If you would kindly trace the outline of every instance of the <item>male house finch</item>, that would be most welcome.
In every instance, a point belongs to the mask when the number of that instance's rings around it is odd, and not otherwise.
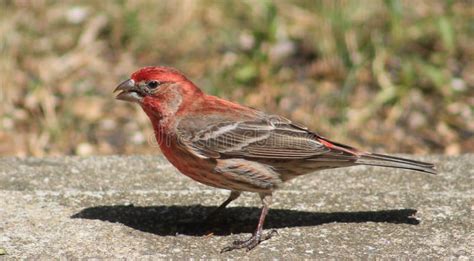
[[[131,78],[118,85],[115,91],[121,91],[116,98],[120,100],[138,103],[151,120],[157,141],[163,154],[180,172],[197,181],[207,185],[230,190],[230,196],[216,210],[222,210],[243,191],[257,192],[260,196],[263,206],[256,230],[248,240],[235,242],[221,251],[227,251],[243,248],[251,249],[271,236],[263,234],[262,230],[272,197],[272,192],[287,180],[318,170],[359,165],[367,165],[408,169],[435,174],[435,169],[433,164],[396,157],[361,151],[352,147],[331,141],[302,126],[297,125],[282,117],[272,116],[251,108],[247,107],[203,93],[200,89],[177,70],[167,67],[145,67],[132,74]]]

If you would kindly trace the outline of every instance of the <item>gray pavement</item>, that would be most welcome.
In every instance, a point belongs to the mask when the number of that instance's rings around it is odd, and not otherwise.
[[[103,258],[151,259],[162,258],[235,258],[244,257],[249,259],[342,258],[388,258],[392,257],[427,258],[455,257],[462,260],[474,260],[474,154],[455,157],[433,156],[418,159],[436,163],[440,173],[436,176],[408,171],[371,167],[356,167],[319,172],[293,180],[277,192],[265,228],[276,228],[279,234],[249,252],[241,250],[220,254],[219,250],[235,240],[247,238],[256,226],[260,205],[258,196],[248,192],[231,204],[224,214],[210,226],[201,222],[207,214],[226,198],[228,192],[201,185],[180,174],[160,156],[113,156],[78,158],[74,157],[37,159],[0,158],[0,259]]]

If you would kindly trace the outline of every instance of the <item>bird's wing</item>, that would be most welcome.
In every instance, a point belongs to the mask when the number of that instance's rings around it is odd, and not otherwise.
[[[182,119],[178,124],[177,129],[180,142],[197,156],[203,158],[250,158],[256,160],[290,160],[315,158],[334,158],[348,160],[354,159],[354,155],[345,152],[332,149],[324,144],[318,135],[309,131],[305,128],[294,124],[290,121],[281,117],[271,117],[267,116],[256,119],[236,121],[228,119],[214,119],[209,121],[208,119],[192,117]]]

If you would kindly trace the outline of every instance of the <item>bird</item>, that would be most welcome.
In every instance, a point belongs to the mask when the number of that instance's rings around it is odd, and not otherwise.
[[[405,169],[432,174],[437,174],[434,164],[398,157],[368,152],[330,140],[305,127],[281,116],[270,114],[214,96],[206,94],[182,73],[175,68],[163,66],[150,66],[141,68],[131,74],[130,78],[122,82],[115,88],[114,93],[118,92],[116,99],[139,104],[150,120],[157,142],[166,159],[183,174],[196,181],[206,185],[231,191],[229,196],[210,216],[221,211],[244,192],[253,192],[259,194],[262,204],[261,213],[254,233],[247,240],[235,241],[220,251],[225,252],[237,249],[252,249],[275,234],[274,229],[269,233],[264,233],[263,228],[265,219],[272,201],[272,195],[284,182],[320,170],[363,165]]]

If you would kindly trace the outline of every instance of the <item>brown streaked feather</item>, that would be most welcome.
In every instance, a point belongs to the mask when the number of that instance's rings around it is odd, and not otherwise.
[[[291,122],[270,120],[268,118],[237,121],[227,121],[223,118],[221,122],[212,125],[202,126],[196,123],[195,117],[190,125],[185,118],[180,121],[177,127],[181,142],[200,157],[217,158],[229,158],[268,159],[292,160],[299,159],[306,159],[329,153],[332,151],[317,140],[317,135],[301,128],[292,125]]]
[[[295,125],[287,119],[280,117],[260,114],[258,118],[234,120],[223,117],[219,120],[214,118],[215,123],[210,125],[204,125],[195,118],[181,120],[177,126],[181,144],[199,158],[224,159],[243,159],[269,165],[279,174],[281,179],[287,180],[300,175],[323,169],[342,167],[354,165],[358,157],[356,153],[352,153],[346,148],[331,148],[325,145],[324,139],[321,143],[321,137],[303,127]]]
[[[263,192],[275,189],[282,183],[282,180],[279,173],[275,172],[272,166],[256,162],[243,159],[218,159],[215,171],[219,173],[222,179],[226,180],[233,189],[238,190],[244,190],[258,192]]]

